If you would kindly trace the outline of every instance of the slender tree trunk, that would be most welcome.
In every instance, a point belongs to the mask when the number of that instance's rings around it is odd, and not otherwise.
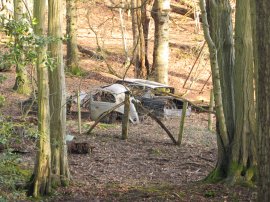
[[[39,135],[38,150],[37,157],[33,175],[32,176],[28,192],[29,195],[36,197],[49,194],[51,190],[51,159],[50,136],[50,127],[49,96],[48,74],[48,70],[44,62],[46,55],[46,46],[44,45],[37,48],[38,57],[37,62],[37,70],[38,92],[38,126],[40,137]],[[40,36],[45,36],[45,20],[46,0],[36,0],[34,3],[34,17],[37,19],[38,23],[35,27],[35,33]]]
[[[132,12],[133,40],[133,47],[135,54],[135,77],[140,78],[146,78],[149,71],[146,68],[145,63],[145,41],[143,29],[142,12],[142,1],[140,0],[132,0]]]
[[[145,45],[145,65],[147,72],[147,78],[151,74],[150,65],[148,57],[149,41],[148,42],[149,30],[151,17],[151,13],[150,11],[152,7],[152,4],[153,0],[149,0],[144,4],[143,5],[141,9],[142,9],[142,20],[143,30]]]
[[[155,23],[155,39],[154,43],[153,64],[153,71],[155,75],[155,79],[156,81],[161,83],[168,84],[168,74],[169,52],[169,18],[170,4],[170,0],[155,0],[153,6],[151,13]]]
[[[69,173],[67,157],[66,134],[66,105],[65,78],[63,60],[62,42],[60,39],[62,36],[62,0],[48,0],[49,9],[48,36],[55,38],[57,41],[50,43],[48,49],[49,57],[54,59],[54,65],[52,69],[49,73],[50,99],[50,108],[51,118],[50,125],[51,139],[52,161],[52,168],[53,182],[56,186],[61,182],[62,185],[66,185],[69,181]]]
[[[67,45],[67,66],[68,70],[74,73],[79,67],[78,60],[78,56],[77,37],[77,8],[76,4],[77,0],[66,0],[66,24],[67,22],[66,32],[68,36]]]
[[[23,59],[23,55],[20,56],[20,58],[17,58],[18,63],[16,65],[16,76],[15,85],[14,83],[13,89],[17,91],[18,93],[23,94],[29,95],[31,92],[30,84],[27,75],[26,67],[21,64]],[[22,0],[14,0],[14,18],[17,22],[18,21],[22,18],[23,15],[24,5]],[[17,40],[19,39],[15,38],[15,47],[17,42]]]
[[[252,32],[251,26],[252,26],[250,11],[250,0],[237,0],[236,5],[235,39],[235,48],[236,52],[235,59],[234,85],[235,113],[235,130],[232,142],[232,147],[230,161],[229,179],[232,184],[240,180],[250,182],[254,175],[255,168],[257,164],[255,148],[255,134],[256,124],[255,119],[254,86],[253,82],[254,80],[253,55]]]
[[[270,92],[269,88],[270,84],[270,38],[269,31],[270,14],[269,16],[270,2],[267,0],[256,1],[256,27],[255,31],[256,35],[256,50],[255,50],[257,58],[256,59],[255,65],[258,65],[256,69],[258,69],[258,95],[257,99],[258,105],[258,121],[257,123],[259,128],[258,135],[258,158],[259,178],[258,197],[258,201],[263,202],[270,201],[270,136],[270,96]]]

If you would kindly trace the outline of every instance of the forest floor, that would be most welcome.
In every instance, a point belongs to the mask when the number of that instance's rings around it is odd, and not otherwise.
[[[217,157],[216,134],[207,130],[207,114],[194,112],[186,119],[182,144],[180,147],[174,145],[164,131],[151,119],[147,118],[138,125],[130,124],[128,140],[121,140],[121,123],[107,124],[99,124],[89,136],[84,133],[94,123],[89,118],[89,114],[84,113],[82,126],[83,134],[78,134],[76,110],[67,117],[67,133],[75,136],[75,142],[88,142],[93,150],[88,154],[68,154],[69,163],[72,180],[70,186],[56,189],[50,197],[43,199],[45,201],[169,201],[252,201],[256,199],[256,192],[255,188],[243,186],[229,186],[225,183],[213,184],[202,181],[215,167]],[[169,82],[170,85],[175,87],[179,95],[185,94],[188,99],[198,102],[204,102],[209,99],[209,91],[211,87],[211,80],[207,81],[210,73],[207,50],[204,50],[193,73],[187,83],[188,88],[182,87],[204,42],[202,32],[194,34],[194,22],[173,13],[170,17],[171,23]],[[79,9],[80,18],[79,25],[79,44],[85,48],[95,51],[96,47],[95,35],[91,31],[89,26],[98,31],[100,41],[108,52],[107,60],[120,75],[124,73],[123,64],[124,60],[119,24],[119,19],[115,16],[118,12],[112,12],[100,3],[92,5],[85,3]],[[80,65],[83,69],[84,77],[78,77],[67,74],[66,78],[67,92],[72,95],[78,88],[86,92],[98,86],[113,83],[117,78],[109,73],[105,62],[91,58],[85,54],[80,54]],[[21,120],[21,114],[20,103],[28,97],[16,93],[11,89],[14,83],[15,73],[14,67],[11,71],[2,73],[7,78],[1,85],[0,92],[6,99],[5,105],[0,109],[2,115],[15,123],[20,122],[33,128],[37,127],[35,122],[29,123],[35,118],[33,114],[24,121]],[[25,133],[19,133],[21,140],[17,146],[27,152],[17,155],[20,168],[32,171],[36,152],[35,139],[25,138]],[[11,201],[29,201],[33,200],[20,195],[24,190],[16,194],[8,188],[3,186],[4,174],[0,179],[0,202],[2,195]],[[176,118],[162,119],[166,127],[177,137],[180,119]],[[127,29],[128,47],[132,46],[131,24],[127,21]],[[151,26],[149,54],[152,55],[153,37],[153,25]],[[128,77],[133,77],[133,71],[131,68],[128,72]],[[89,21],[84,17],[89,10]]]

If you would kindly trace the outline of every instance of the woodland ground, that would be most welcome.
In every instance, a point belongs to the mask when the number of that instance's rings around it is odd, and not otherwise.
[[[69,154],[69,162],[72,181],[70,186],[63,188],[59,188],[49,197],[43,200],[48,201],[191,201],[255,201],[256,193],[254,188],[239,186],[231,187],[222,183],[216,184],[206,183],[202,181],[209,173],[214,168],[217,156],[216,138],[215,133],[207,131],[207,115],[193,112],[186,120],[182,145],[179,147],[174,145],[163,130],[150,118],[146,118],[140,125],[130,125],[129,135],[126,141],[121,140],[121,124],[100,124],[93,131],[91,135],[79,134],[77,127],[77,116],[75,111],[67,117],[67,133],[74,135],[77,142],[87,142],[94,148],[90,154]],[[182,88],[183,84],[204,41],[201,32],[195,35],[193,21],[175,14],[171,14],[171,33],[170,43],[171,51],[169,75],[169,84],[176,88],[178,94],[185,94],[188,99],[199,101],[208,99],[211,82],[206,82],[210,73],[207,56],[207,50],[203,51],[203,55],[199,61],[200,65],[195,67],[196,73],[192,73],[192,78],[187,83],[188,89]],[[95,36],[89,28],[89,24],[98,32],[100,39],[109,54],[107,60],[120,75],[125,71],[122,66],[124,59],[117,12],[112,12],[99,3],[88,7],[87,3],[80,6],[79,13],[79,44],[90,50],[95,50],[96,46]],[[82,78],[67,75],[66,80],[67,90],[70,95],[79,88],[79,83],[82,90],[87,91],[101,85],[113,83],[115,77],[109,74],[105,63],[90,57],[85,54],[80,54],[80,64],[85,74]],[[6,99],[5,105],[1,110],[1,114],[8,117],[15,122],[20,120],[21,112],[19,103],[27,98],[12,91],[15,75],[14,68],[11,71],[3,73],[7,78],[1,86],[0,92]],[[24,140],[22,135],[23,142],[18,147],[28,152],[19,156],[19,164],[22,169],[33,169],[36,150],[34,140]],[[26,201],[31,200],[14,194],[0,184],[0,195],[4,195],[12,201]],[[162,120],[173,134],[177,136],[179,125],[179,118]],[[88,114],[84,112],[83,121],[83,133],[94,123],[88,118]],[[132,45],[131,24],[127,22],[126,26],[129,49]],[[150,57],[152,53],[153,37],[153,23],[152,21],[150,37]],[[90,24],[86,20],[85,15],[90,9]],[[127,76],[133,77],[133,72],[131,68]],[[35,124],[27,123],[34,128]],[[200,92],[205,83],[206,85],[201,93]]]

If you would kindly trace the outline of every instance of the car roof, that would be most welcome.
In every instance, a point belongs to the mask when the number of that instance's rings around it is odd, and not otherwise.
[[[119,84],[111,84],[113,85],[104,86],[99,89],[102,89],[104,91],[110,92],[114,94],[119,94],[124,93],[128,91],[129,91],[129,89],[123,85]]]
[[[119,80],[120,82],[122,81],[123,83],[123,81],[128,83],[132,83],[147,87],[155,89],[154,88],[166,87],[169,88],[174,88],[164,84],[153,81],[146,80],[142,79],[134,79],[130,78],[126,78],[123,80]]]

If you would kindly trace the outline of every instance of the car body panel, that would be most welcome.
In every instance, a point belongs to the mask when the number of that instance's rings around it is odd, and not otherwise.
[[[130,90],[126,87],[120,84],[113,84],[111,85],[98,88],[90,93],[90,116],[92,120],[96,120],[104,113],[109,110],[113,107],[124,101],[125,97],[125,92],[129,91]],[[132,101],[135,100],[132,96],[130,99],[130,116],[129,118],[132,123],[139,123],[139,119],[137,111]],[[123,105],[114,110],[114,111],[120,113],[120,114],[124,114],[124,105]]]

